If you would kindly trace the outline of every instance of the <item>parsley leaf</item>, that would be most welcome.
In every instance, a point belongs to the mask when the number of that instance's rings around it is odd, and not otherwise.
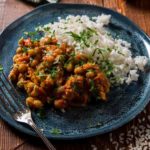
[[[51,134],[57,135],[62,134],[62,133],[61,129],[56,128],[52,128],[50,131]]]
[[[57,74],[57,67],[55,66],[53,67],[49,70],[49,72],[52,78],[55,78]]]
[[[25,51],[25,54],[28,50],[28,48],[24,46],[22,49],[24,53]]]
[[[90,89],[89,90],[91,93],[92,97],[94,97],[97,101],[99,98],[98,90],[95,85],[94,80],[91,79],[89,83],[90,85]]]
[[[0,63],[0,72],[4,71],[3,70],[3,67]]]
[[[89,28],[88,28],[86,29],[81,32],[79,33],[81,34],[77,34],[73,32],[66,32],[69,34],[73,37],[75,41],[79,42],[83,45],[87,47],[90,47],[89,42],[90,44],[89,39],[90,38],[94,35],[92,34],[97,34],[96,30]]]
[[[40,109],[37,114],[38,117],[42,119],[44,119],[46,117],[46,113],[44,109]]]

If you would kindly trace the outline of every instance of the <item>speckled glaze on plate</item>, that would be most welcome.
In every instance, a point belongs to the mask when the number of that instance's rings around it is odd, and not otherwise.
[[[33,116],[34,120],[38,127],[43,129],[45,136],[51,139],[74,139],[85,138],[108,132],[120,127],[134,118],[137,114],[141,112],[149,101],[150,93],[150,75],[147,71],[142,74],[140,74],[140,78],[138,82],[134,82],[129,86],[125,85],[111,90],[108,101],[92,104],[84,108],[74,108],[69,110],[64,113],[59,112],[52,109],[47,110],[47,117],[41,120],[33,111]],[[144,55],[149,57],[150,41],[147,35],[133,23],[130,20],[114,11],[105,8],[94,6],[89,5],[73,4],[48,4],[40,7],[36,9],[15,21],[7,27],[5,29],[0,36],[0,62],[4,67],[5,72],[8,76],[12,62],[12,58],[15,53],[15,50],[17,46],[17,42],[20,37],[22,37],[24,31],[33,31],[36,26],[40,25],[45,24],[49,22],[53,22],[57,20],[57,17],[61,17],[63,18],[70,14],[75,15],[82,15],[95,16],[99,15],[103,13],[112,15],[111,22],[107,28],[111,32],[113,36],[117,35],[121,38],[130,42],[131,42],[133,55]],[[10,116],[6,110],[0,110],[0,114],[1,118],[7,122],[12,126],[22,132],[31,135],[36,136],[34,132],[27,126],[15,122]],[[50,130],[54,128],[61,129],[62,133],[58,135],[51,134]],[[24,97],[23,91],[19,93]]]

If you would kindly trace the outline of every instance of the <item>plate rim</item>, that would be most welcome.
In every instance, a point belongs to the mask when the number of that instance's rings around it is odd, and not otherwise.
[[[146,95],[144,95],[143,102],[141,105],[137,104],[137,107],[133,109],[133,108],[124,115],[125,119],[124,118],[120,124],[120,120],[122,119],[118,120],[119,122],[119,126],[118,124],[117,126],[118,122],[116,122],[112,125],[108,127],[104,127],[103,130],[96,130],[91,133],[87,133],[74,135],[64,135],[62,134],[58,135],[54,135],[50,134],[47,136],[46,134],[46,137],[50,139],[63,140],[68,140],[81,139],[91,137],[102,134],[107,133],[116,129],[117,129],[126,124],[136,117],[145,107],[148,103],[149,103],[150,99],[149,100],[150,95],[147,94],[150,89],[147,88],[146,92],[145,90]],[[8,29],[16,23],[17,24],[21,22],[19,21],[25,20],[29,17],[33,15],[34,13],[35,12],[45,7],[52,6],[54,6],[53,5],[57,7],[62,6],[60,7],[71,6],[73,7],[78,6],[87,7],[91,7],[99,9],[102,9],[109,12],[110,14],[114,14],[118,16],[116,17],[120,17],[124,19],[133,26],[135,27],[135,31],[136,29],[141,36],[142,34],[142,38],[148,42],[150,46],[150,39],[148,35],[139,27],[132,21],[127,17],[111,9],[104,7],[95,5],[83,4],[76,4],[64,3],[60,3],[58,4],[45,4],[38,7],[29,12],[15,20],[5,27],[2,31],[0,35],[0,39],[7,31]],[[15,123],[11,122],[11,120],[7,115],[6,117],[4,116],[0,113],[0,117],[12,127],[16,129],[20,132],[33,136],[37,137],[37,136],[34,131],[30,130],[28,129],[30,128],[24,128],[23,126],[19,127]],[[148,83],[150,84],[150,79],[149,77]]]

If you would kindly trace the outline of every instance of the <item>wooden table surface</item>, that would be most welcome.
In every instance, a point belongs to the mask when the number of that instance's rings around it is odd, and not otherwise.
[[[117,149],[121,150],[125,150],[132,149],[139,150],[141,149],[146,150],[150,149],[150,103],[143,112],[139,115],[132,121],[124,126],[110,133],[94,137],[88,139],[72,141],[52,141],[58,150],[117,150]],[[80,3],[93,4],[110,8],[119,12],[128,17],[144,30],[150,36],[150,0],[61,0],[61,3]],[[13,129],[7,124],[0,119],[0,150],[44,150],[46,149],[42,142],[38,139],[23,135],[17,131]],[[36,7],[36,6],[31,5],[22,1],[16,0],[0,0],[0,30],[4,29],[5,27],[17,18],[30,11]]]

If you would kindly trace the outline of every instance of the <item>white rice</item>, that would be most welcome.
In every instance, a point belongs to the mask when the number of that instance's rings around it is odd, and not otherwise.
[[[137,81],[139,76],[139,71],[143,71],[146,64],[148,60],[147,57],[143,56],[137,56],[133,58],[132,54],[130,50],[131,46],[131,44],[121,39],[114,39],[106,29],[104,26],[106,26],[109,24],[111,17],[110,15],[106,15],[102,14],[102,15],[96,17],[92,17],[91,20],[88,16],[82,15],[84,16],[74,16],[70,15],[68,16],[64,19],[58,18],[58,22],[50,23],[45,25],[38,28],[38,30],[41,30],[45,32],[45,36],[55,36],[60,44],[63,42],[67,42],[69,45],[74,46],[76,51],[80,51],[88,54],[93,56],[94,61],[99,64],[103,66],[106,73],[110,73],[114,77],[110,79],[112,83],[117,83],[121,84],[125,83],[129,84],[133,81]],[[89,30],[87,29],[90,29],[91,33],[90,37],[87,38],[85,42],[81,40],[75,40],[75,39],[71,33],[73,33],[76,35],[81,36],[81,32],[82,33]],[[109,62],[112,68],[110,71],[110,67],[106,65],[106,62]]]

